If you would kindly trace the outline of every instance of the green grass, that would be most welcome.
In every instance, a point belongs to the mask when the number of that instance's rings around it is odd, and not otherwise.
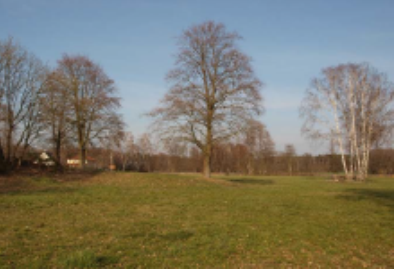
[[[96,175],[86,180],[58,182],[49,177],[19,179],[15,187],[0,191],[0,268],[91,268],[104,267],[149,268],[226,268],[315,267],[331,268],[394,267],[394,179],[374,178],[365,183],[334,183],[324,178],[292,177],[223,177],[207,181],[196,175],[183,175],[108,173]]]

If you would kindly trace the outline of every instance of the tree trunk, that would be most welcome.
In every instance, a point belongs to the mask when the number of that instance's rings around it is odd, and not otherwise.
[[[213,108],[209,106],[208,105],[207,126],[206,124],[207,129],[206,138],[206,144],[203,150],[203,159],[204,157],[203,164],[203,169],[204,177],[209,178],[211,178],[211,163],[212,153],[213,137],[212,128]]]
[[[60,143],[57,143],[55,152],[55,156],[57,164],[57,165],[61,166],[61,148]]]
[[[290,160],[292,159],[288,160],[288,172],[291,177],[293,175],[293,171],[292,167],[293,165],[292,164],[292,160]]]
[[[86,160],[86,149],[85,147],[81,147],[80,152],[80,168],[83,169],[85,168]]]
[[[249,156],[248,160],[247,169],[248,175],[253,175],[254,173],[254,169],[253,164],[254,166],[253,159],[254,161],[253,156]]]
[[[334,112],[335,128],[336,130],[335,135],[337,136],[337,140],[339,149],[341,156],[342,163],[346,178],[350,177],[349,176],[349,172],[347,167],[345,155],[343,142],[342,140],[342,136],[340,128],[338,113],[337,104],[334,98],[332,98],[330,102],[331,102],[333,109],[334,107]]]
[[[57,170],[60,172],[63,171],[63,166],[61,162],[61,141],[58,136],[58,140],[56,141],[55,154],[55,158]]]
[[[13,131],[10,126],[10,128],[11,129],[7,130],[6,143],[6,153],[5,162],[9,164],[9,166],[12,162],[12,135]]]
[[[61,132],[59,132],[58,131],[57,136],[55,143],[56,144],[55,149],[55,157],[58,164],[59,165],[61,165],[61,143],[62,145],[61,141],[62,137]]]
[[[205,178],[211,178],[211,157],[210,153],[206,153],[204,154],[203,165],[203,173]]]
[[[4,154],[2,144],[0,139],[0,164],[4,162]]]
[[[5,160],[2,144],[0,139],[0,141],[0,173],[5,172]]]

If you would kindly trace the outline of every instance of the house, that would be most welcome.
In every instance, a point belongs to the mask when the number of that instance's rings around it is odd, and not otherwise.
[[[80,157],[78,156],[74,156],[70,158],[67,158],[67,165],[72,168],[76,168],[80,166]],[[86,156],[85,163],[85,165],[86,167],[97,168],[96,160],[93,158],[89,156]]]
[[[33,164],[38,165],[44,165],[49,167],[50,166],[55,166],[56,164],[56,162],[53,156],[49,153],[44,151],[40,154],[38,156],[33,162]]]

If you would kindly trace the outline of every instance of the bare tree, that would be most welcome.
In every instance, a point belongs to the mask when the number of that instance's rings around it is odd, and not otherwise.
[[[0,173],[4,172],[6,169],[6,163],[4,149],[4,140],[3,136],[5,133],[5,117],[0,115]],[[3,87],[0,87],[0,111],[5,111],[5,106],[3,103],[3,99],[4,93],[5,91]],[[1,69],[0,72],[2,71]]]
[[[138,170],[143,171],[151,172],[152,170],[152,156],[154,152],[153,144],[152,144],[150,135],[144,132],[138,140],[137,144],[138,154],[138,160],[139,158],[138,165]]]
[[[268,151],[272,151],[272,155],[274,150],[274,145],[269,133],[264,125],[260,122],[254,120],[250,121],[248,129],[245,135],[245,143],[248,149],[249,154],[248,159],[248,173],[252,174],[256,173],[255,169],[261,170],[261,166],[265,166],[264,160],[268,152]]]
[[[271,138],[270,134],[264,124],[258,121],[253,120],[249,122],[249,126],[247,131],[245,134],[245,143],[248,149],[249,154],[248,159],[248,173],[251,174],[259,173],[260,174],[266,174],[267,172],[270,159],[272,159],[275,153],[275,144]]]
[[[372,145],[388,137],[392,132],[394,125],[394,110],[393,106],[394,96],[394,85],[388,81],[386,76],[367,64],[347,64],[327,68],[322,71],[322,77],[313,80],[311,86],[307,91],[300,110],[301,116],[306,119],[302,131],[308,138],[334,140],[340,152],[344,171],[348,179],[354,179],[365,180],[368,174],[369,158]]]
[[[86,161],[86,152],[89,145],[96,139],[105,139],[107,135],[113,132],[123,129],[123,122],[119,115],[115,111],[120,105],[119,98],[115,96],[116,90],[114,83],[105,73],[100,66],[96,64],[84,56],[74,56],[64,55],[62,59],[58,62],[58,66],[56,72],[58,72],[65,85],[66,92],[69,99],[68,101],[72,110],[72,114],[70,118],[70,122],[76,137],[80,153],[80,165],[84,168]]]
[[[130,165],[131,161],[133,157],[136,153],[136,146],[134,142],[134,137],[132,133],[130,132],[124,132],[120,139],[118,144],[117,145],[117,151],[119,154],[120,159],[122,166],[122,170],[125,171],[127,166]]]
[[[181,170],[179,168],[180,164],[178,159],[179,157],[181,158],[186,156],[187,154],[187,146],[184,141],[180,141],[174,138],[172,138],[164,141],[164,148],[168,156],[167,159],[167,163],[169,171],[173,172]]]
[[[0,42],[0,108],[1,140],[2,153],[4,151],[4,159],[9,167],[15,165],[15,160],[22,157],[31,144],[33,140],[37,138],[41,129],[41,122],[39,110],[39,93],[45,78],[45,68],[39,60],[33,55],[29,53],[11,38]]]
[[[287,165],[289,175],[293,175],[294,169],[294,160],[296,156],[296,152],[295,148],[293,144],[286,144],[285,146],[285,150],[283,154],[284,157]]]
[[[62,162],[61,158],[62,154],[62,148],[64,147],[64,143],[69,135],[70,131],[70,127],[71,110],[69,109],[71,105],[68,95],[66,79],[62,77],[61,73],[54,71],[47,74],[45,86],[43,88],[40,96],[41,100],[40,101],[41,113],[43,120],[45,129],[49,135],[49,140],[52,145],[55,158],[58,166],[61,167]]]
[[[172,137],[192,143],[200,149],[203,155],[204,176],[208,178],[211,176],[211,161],[213,146],[221,141],[228,139],[242,131],[249,119],[262,113],[260,89],[262,84],[255,76],[250,63],[250,58],[241,52],[236,46],[236,42],[241,37],[236,33],[228,32],[223,24],[217,24],[210,21],[192,27],[186,30],[179,39],[179,51],[177,55],[176,66],[167,76],[172,85],[170,91],[166,94],[159,107],[149,114],[156,118],[155,125],[162,137]]]

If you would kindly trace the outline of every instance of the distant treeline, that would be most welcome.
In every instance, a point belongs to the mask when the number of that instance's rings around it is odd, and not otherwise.
[[[249,155],[246,145],[237,144],[214,148],[212,163],[212,169],[213,173],[234,174],[265,175],[311,175],[325,173],[342,173],[343,169],[341,161],[341,156],[338,154],[329,154],[313,156],[309,154],[299,155],[290,155],[286,152],[282,153],[275,153],[264,156],[253,156]],[[114,153],[114,163],[117,170],[133,171],[146,172],[202,172],[203,167],[201,161],[203,157],[198,150],[192,149],[187,156],[171,155],[163,153],[155,154],[149,154],[135,153],[123,167],[121,153]],[[369,171],[372,174],[394,174],[394,149],[376,149],[371,151],[371,161]]]
[[[328,173],[343,173],[341,155],[337,153],[325,154],[314,156],[310,154],[298,155],[293,145],[288,144],[282,152],[276,151],[274,143],[270,139],[267,132],[266,136],[262,147],[251,147],[249,139],[242,141],[217,145],[213,150],[211,167],[213,173],[230,174],[259,175],[312,175]],[[198,149],[176,141],[165,146],[158,141],[154,142],[147,133],[134,140],[132,133],[127,133],[124,140],[118,146],[98,147],[91,147],[87,153],[88,162],[87,167],[106,170],[110,169],[121,171],[179,173],[201,173],[203,169],[202,154]],[[369,167],[369,174],[394,174],[394,149],[372,149],[371,154],[371,160]],[[79,169],[79,167],[68,163],[70,159],[78,159],[78,148],[73,145],[69,145],[63,149],[61,166],[65,169]],[[21,167],[37,167],[37,162],[42,151],[32,148],[20,162]],[[57,166],[49,167],[45,163],[41,163],[40,168],[54,170],[58,168]],[[55,155],[50,151],[45,152],[56,160]],[[346,156],[347,160],[351,156]]]

